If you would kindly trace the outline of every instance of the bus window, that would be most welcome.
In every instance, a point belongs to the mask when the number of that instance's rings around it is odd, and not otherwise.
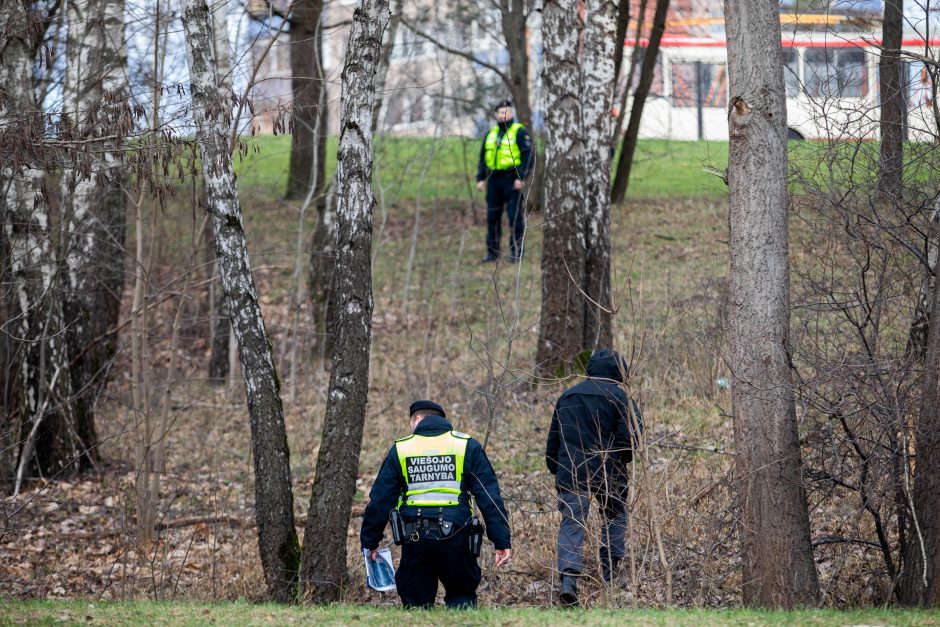
[[[860,97],[866,95],[868,90],[864,51],[852,48],[835,49],[811,48],[805,52],[806,82],[806,91],[810,97]]]
[[[909,105],[913,107],[929,106],[931,102],[930,78],[926,65],[921,62],[911,62],[906,64],[908,80],[907,79]]]
[[[797,51],[793,48],[785,48],[784,53],[785,69],[784,73],[786,93],[786,97],[793,98],[798,96],[800,90],[799,87],[800,81],[799,77],[798,56]]]
[[[672,63],[672,94],[674,107],[697,107],[697,98],[701,97],[703,107],[712,107],[723,108],[727,106],[727,74],[725,64],[707,63],[698,64],[700,71],[695,62]],[[697,71],[701,72],[701,88],[697,83]]]
[[[654,70],[653,78],[650,89],[649,96],[662,97],[663,91],[662,56],[658,53]],[[642,65],[645,61],[646,48],[640,48],[637,61],[637,66],[634,73],[631,88],[631,92],[635,92],[639,85],[642,69]],[[625,50],[624,61],[625,63],[629,62],[632,51],[628,54]]]

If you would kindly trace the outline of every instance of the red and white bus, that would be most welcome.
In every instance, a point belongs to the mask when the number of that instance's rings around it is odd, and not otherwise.
[[[783,33],[788,125],[792,139],[877,139],[879,126],[878,65],[880,52],[878,39],[857,34],[807,31]],[[728,140],[727,116],[728,94],[726,45],[725,39],[667,34],[663,37],[651,92],[644,109],[640,132],[643,138]],[[908,139],[928,142],[938,135],[933,116],[929,76],[922,63],[905,60],[902,66],[902,79],[906,86]],[[903,49],[923,55],[927,44],[923,39],[904,38]],[[625,59],[629,57],[635,41],[626,40]],[[940,45],[940,40],[930,40],[930,48]],[[641,38],[640,45],[645,48],[647,41]]]

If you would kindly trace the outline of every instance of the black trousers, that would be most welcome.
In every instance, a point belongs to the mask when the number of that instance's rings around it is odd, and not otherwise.
[[[509,240],[510,254],[516,258],[521,258],[523,251],[523,239],[525,228],[525,222],[524,209],[521,205],[521,193],[514,189],[515,176],[511,175],[498,176],[492,174],[488,181],[487,192],[487,255],[491,257],[499,257],[502,229],[502,218],[504,206],[508,215],[509,227]]]
[[[439,582],[443,584],[445,591],[445,605],[450,608],[474,608],[477,602],[476,591],[481,579],[481,571],[476,559],[469,554],[468,537],[465,532],[458,532],[447,538],[440,538],[438,530],[420,531],[420,539],[416,542],[408,542],[403,545],[400,563],[395,579],[398,592],[405,608],[432,608],[434,604]]]

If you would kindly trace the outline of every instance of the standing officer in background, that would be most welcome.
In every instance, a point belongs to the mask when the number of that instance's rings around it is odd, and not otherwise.
[[[531,169],[532,159],[531,139],[523,125],[515,121],[512,104],[508,99],[499,103],[496,108],[497,123],[487,134],[481,148],[477,177],[477,187],[481,192],[486,186],[487,214],[487,252],[483,262],[496,261],[500,255],[501,231],[503,206],[507,208],[510,231],[509,238],[510,262],[520,261],[523,253],[523,239],[525,227],[525,206],[521,203],[523,184]]]
[[[604,349],[594,353],[587,366],[587,379],[564,392],[557,401],[550,427],[546,449],[546,465],[555,478],[558,506],[562,516],[557,543],[558,568],[561,575],[560,603],[571,607],[578,604],[577,578],[583,572],[583,549],[590,502],[596,498],[601,509],[604,526],[601,539],[600,558],[603,579],[609,586],[625,552],[625,536],[627,524],[628,468],[642,428],[642,417],[635,402],[629,398],[620,385],[628,374],[628,367],[624,359],[615,351]]]
[[[396,544],[402,543],[401,561],[395,578],[398,592],[406,608],[433,608],[439,581],[445,586],[445,604],[450,608],[474,608],[477,601],[476,590],[482,577],[477,558],[482,537],[482,527],[473,515],[472,501],[474,497],[485,521],[487,535],[495,547],[495,567],[505,564],[511,557],[510,532],[506,510],[500,494],[497,478],[480,443],[467,435],[453,430],[441,405],[422,399],[411,404],[410,409],[412,435],[398,440],[391,448],[375,480],[363,518],[361,544],[374,560],[387,523],[391,520]]]

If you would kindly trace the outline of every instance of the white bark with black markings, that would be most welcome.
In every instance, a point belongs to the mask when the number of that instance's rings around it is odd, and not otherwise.
[[[368,398],[371,321],[373,306],[371,266],[372,216],[375,200],[372,185],[372,116],[375,92],[374,85],[384,30],[389,20],[388,0],[363,0],[354,14],[342,77],[341,127],[337,161],[336,288],[335,333],[326,414],[305,533],[306,540],[301,573],[305,591],[314,602],[331,602],[339,599],[347,579],[346,541],[352,503],[355,496],[359,457]]]
[[[815,605],[819,591],[812,549],[806,495],[802,482],[800,449],[789,359],[789,315],[787,133],[781,38],[777,1],[725,0],[725,17],[728,43],[729,103],[730,272],[729,321],[731,338],[730,363],[733,372],[732,397],[736,451],[737,496],[741,512],[743,602],[748,605],[785,608]]]
[[[191,83],[192,109],[208,201],[208,211],[212,217],[217,259],[246,385],[255,473],[255,502],[261,560],[270,596],[278,602],[293,601],[299,560],[299,544],[294,526],[293,501],[289,455],[281,400],[271,344],[266,332],[250,266],[228,139],[230,108],[221,100],[218,85],[211,16],[205,0],[188,0],[184,6],[183,16]]]

